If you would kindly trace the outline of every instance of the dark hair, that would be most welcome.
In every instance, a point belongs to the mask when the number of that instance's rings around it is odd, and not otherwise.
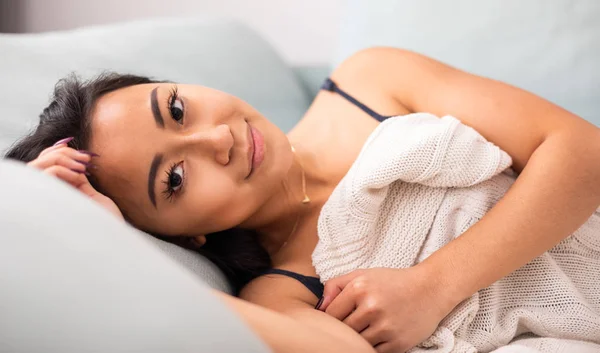
[[[104,94],[123,88],[140,84],[166,82],[153,80],[147,77],[107,72],[87,81],[83,81],[73,74],[56,83],[50,105],[41,112],[39,125],[29,134],[13,145],[6,154],[6,158],[28,162],[34,159],[46,148],[53,145],[56,141],[68,137],[75,137],[68,144],[71,148],[83,150],[88,148],[91,135],[91,112],[96,101]],[[199,252],[215,263],[225,273],[237,293],[246,283],[271,266],[270,256],[258,242],[256,232],[234,228],[207,235],[207,243],[201,248],[194,247],[192,243],[183,238],[155,235],[159,238]],[[97,182],[93,176],[88,178],[93,186],[102,193]]]

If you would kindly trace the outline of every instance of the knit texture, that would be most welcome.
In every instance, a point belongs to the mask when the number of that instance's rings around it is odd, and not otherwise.
[[[322,209],[318,223],[319,241],[312,255],[313,264],[322,282],[358,269],[381,267],[392,268],[408,268],[422,261],[435,251],[461,234],[483,217],[507,191],[515,180],[510,156],[471,128],[450,116],[439,118],[430,114],[418,113],[388,119],[379,125],[369,137],[352,167],[336,188]],[[582,340],[600,343],[600,213],[596,212],[580,229],[550,250],[508,276],[481,290],[461,303],[444,319],[431,337],[412,350],[416,352],[488,352],[505,345],[524,333],[561,339]],[[553,352],[559,349],[554,340],[537,349],[541,352]]]

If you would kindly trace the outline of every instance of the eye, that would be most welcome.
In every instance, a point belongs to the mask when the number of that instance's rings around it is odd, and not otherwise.
[[[167,173],[167,177],[163,182],[165,185],[165,189],[163,192],[168,200],[171,200],[174,195],[179,192],[183,184],[184,179],[184,175],[183,162],[175,164],[171,167]]]
[[[172,118],[179,124],[183,124],[184,112],[184,106],[183,101],[178,97],[177,85],[172,90],[169,98],[168,105],[169,112]]]

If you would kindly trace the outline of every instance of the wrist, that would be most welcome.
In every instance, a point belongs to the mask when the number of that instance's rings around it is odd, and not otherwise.
[[[441,268],[433,261],[428,261],[426,260],[416,265],[425,280],[424,282],[427,287],[427,291],[432,294],[432,299],[444,317],[450,313],[457,305],[470,296],[465,294],[458,285],[459,282],[452,279],[452,275],[448,274],[447,268]]]

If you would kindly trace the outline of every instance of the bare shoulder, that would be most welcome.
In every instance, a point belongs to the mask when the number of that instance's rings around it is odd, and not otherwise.
[[[371,47],[360,50],[351,55],[347,58],[337,67],[335,71],[339,71],[340,74],[346,74],[347,72],[366,71],[376,71],[376,67],[372,65],[376,63],[381,63],[387,60],[393,59],[397,59],[401,56],[409,55],[413,52],[398,48],[379,46],[381,47]]]
[[[405,49],[389,47],[371,47],[359,51],[344,60],[332,73],[332,77],[338,80],[360,82],[374,87],[378,87],[378,91],[382,94],[393,96],[398,102],[403,104],[408,110],[416,111],[407,101],[398,98],[398,94],[403,92],[407,95],[414,91],[415,86],[430,87],[431,83],[443,80],[450,75],[466,75],[466,73],[427,56]]]
[[[332,71],[331,78],[346,91],[381,114],[386,115],[398,115],[410,113],[410,110],[394,97],[394,89],[403,83],[402,79],[391,79],[399,66],[406,65],[407,58],[415,54],[405,50],[387,47],[373,47],[358,51],[346,59]]]
[[[389,81],[388,78],[391,70],[400,65],[405,65],[409,60],[413,63],[423,60],[427,60],[426,57],[404,49],[388,47],[370,47],[359,51],[350,56],[339,65],[335,69],[332,73],[333,80],[359,80],[365,83],[371,83],[381,86],[381,84]]]

